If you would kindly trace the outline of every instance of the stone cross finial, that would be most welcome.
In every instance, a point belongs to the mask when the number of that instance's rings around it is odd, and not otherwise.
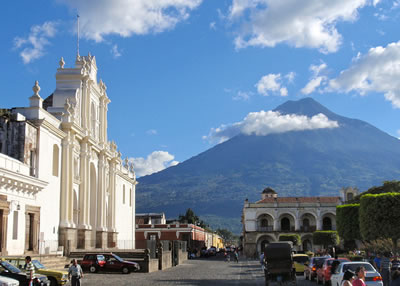
[[[40,97],[39,94],[40,89],[41,89],[39,85],[37,80],[36,79],[35,84],[32,88],[32,89],[34,92],[34,96],[36,97]]]
[[[59,62],[59,65],[61,69],[63,69],[65,64],[65,62],[62,56]]]

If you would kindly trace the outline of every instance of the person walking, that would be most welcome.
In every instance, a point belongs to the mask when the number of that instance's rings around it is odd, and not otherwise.
[[[239,254],[238,256],[238,252],[239,251],[235,250],[234,257],[236,262],[238,263],[238,258]]]
[[[391,262],[389,257],[390,255],[388,252],[384,253],[382,260],[381,258],[380,267],[380,273],[382,277],[383,282],[382,280],[384,286],[389,286],[390,278],[390,272]]]
[[[343,276],[343,279],[341,283],[341,286],[352,286],[352,282],[353,282],[355,277],[355,273],[351,270],[346,270]]]
[[[377,253],[376,256],[373,261],[374,266],[377,271],[381,270],[380,269],[381,258],[379,253]]]
[[[32,260],[30,256],[26,256],[25,259],[26,264],[25,265],[26,275],[29,282],[28,284],[29,286],[33,286],[33,280],[35,276],[35,268],[32,262]]]
[[[397,270],[397,269],[393,271],[392,276],[392,280],[390,284],[390,286],[400,286],[400,270]]]
[[[365,281],[365,268],[361,266],[362,267],[357,267],[356,272],[357,277],[352,283],[353,286],[366,286]]]
[[[77,263],[77,259],[73,259],[72,261],[72,265],[69,267],[68,276],[71,281],[71,286],[80,286],[81,284],[81,280],[83,277],[83,272],[81,266]]]

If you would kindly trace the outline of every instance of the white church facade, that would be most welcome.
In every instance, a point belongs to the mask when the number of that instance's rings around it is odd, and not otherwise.
[[[34,85],[29,107],[0,109],[0,254],[17,255],[28,253],[53,253],[60,250],[60,245],[69,251],[77,249],[116,248],[135,248],[135,192],[136,178],[131,164],[122,159],[115,143],[107,140],[107,107],[110,102],[106,92],[106,86],[101,80],[97,82],[97,69],[95,56],[77,56],[74,68],[66,68],[63,58],[60,60],[56,75],[56,90],[44,100],[39,94],[40,88],[37,81]]]

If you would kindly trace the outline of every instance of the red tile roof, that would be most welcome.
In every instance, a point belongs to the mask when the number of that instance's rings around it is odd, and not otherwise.
[[[324,203],[337,203],[340,201],[340,197],[282,197],[272,198],[271,197],[255,202],[258,203],[275,203],[273,202],[282,203],[315,203],[319,202]]]

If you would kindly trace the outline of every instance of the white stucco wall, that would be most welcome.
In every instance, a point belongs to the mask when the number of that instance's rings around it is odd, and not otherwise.
[[[116,218],[115,222],[116,230],[118,233],[118,237],[117,246],[120,248],[135,248],[135,185],[134,185],[120,175],[116,175],[116,207],[115,211]],[[123,203],[123,187],[125,184],[125,203]],[[131,206],[130,203],[130,189],[132,189]]]

